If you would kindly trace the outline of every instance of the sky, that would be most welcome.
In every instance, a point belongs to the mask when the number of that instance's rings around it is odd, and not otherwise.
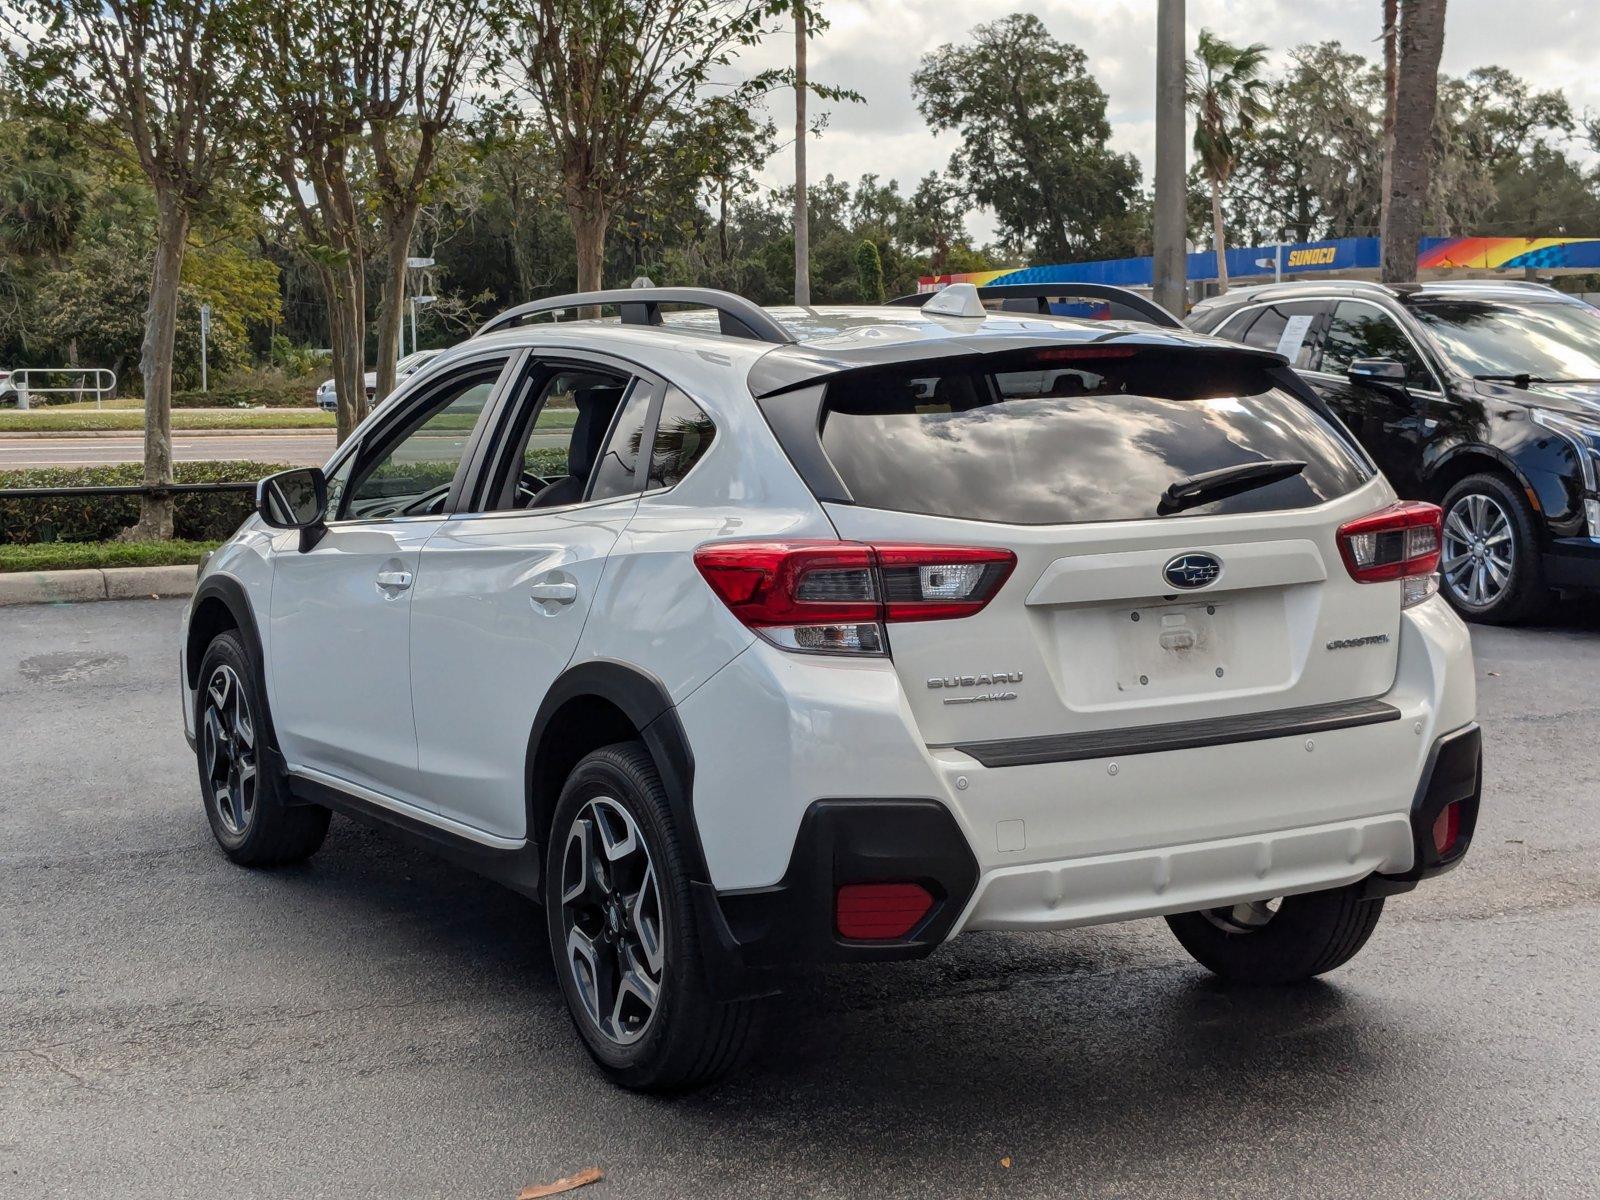
[[[973,26],[1023,10],[1036,14],[1056,38],[1079,45],[1087,53],[1089,69],[1108,95],[1113,148],[1135,154],[1150,181],[1153,145],[1155,0],[819,0],[832,28],[811,43],[811,74],[814,80],[856,89],[867,103],[829,106],[829,126],[809,147],[808,171],[814,181],[830,173],[853,184],[866,171],[899,180],[906,193],[930,170],[943,169],[954,146],[954,134],[933,135],[917,112],[908,83],[922,56],[946,43],[964,41]],[[1530,80],[1537,88],[1563,88],[1577,113],[1600,110],[1600,32],[1592,4],[1539,0],[1449,0],[1443,70],[1457,76],[1482,65],[1501,65]],[[1188,45],[1207,27],[1230,42],[1262,41],[1274,51],[1274,67],[1282,66],[1286,50],[1301,43],[1334,40],[1377,60],[1381,5],[1377,0],[1187,0]],[[743,64],[757,69],[792,59],[793,31],[746,55]],[[786,150],[769,161],[763,180],[772,187],[792,183],[792,159]],[[781,129],[793,128],[792,101],[774,96],[770,114]],[[975,212],[968,226],[980,243],[994,236],[993,218]]]

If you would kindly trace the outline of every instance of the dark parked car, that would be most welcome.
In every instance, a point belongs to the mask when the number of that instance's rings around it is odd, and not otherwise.
[[[1195,306],[1187,323],[1198,331],[1281,352],[1350,427],[1403,497],[1439,502],[1445,509],[1442,591],[1470,619],[1504,624],[1532,616],[1556,590],[1600,590],[1600,309],[1535,282],[1446,282],[1389,286],[1351,280],[1242,288]]]

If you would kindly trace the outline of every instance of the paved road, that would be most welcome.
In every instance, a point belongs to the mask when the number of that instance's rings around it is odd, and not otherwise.
[[[1157,921],[1053,935],[969,935],[923,963],[824,974],[777,1012],[771,1044],[750,1073],[716,1090],[669,1102],[615,1092],[590,1069],[564,1017],[535,908],[510,894],[337,818],[323,853],[304,868],[264,874],[233,869],[212,846],[176,712],[173,601],[11,609],[0,615],[0,1196],[499,1198],[594,1163],[610,1177],[581,1197],[907,1196],[1574,1197],[1600,1195],[1600,615],[1538,630],[1478,632],[1489,798],[1469,865],[1390,906],[1365,954],[1326,981],[1284,991],[1229,991],[1192,966]]]
[[[335,443],[331,430],[265,434],[208,436],[189,436],[175,432],[172,449],[176,461],[221,460],[245,460],[303,465],[322,465],[332,454]],[[144,443],[141,435],[133,434],[123,437],[39,438],[6,438],[0,434],[0,469],[40,466],[82,466],[144,461]]]
[[[241,460],[299,465],[323,465],[335,448],[333,432],[310,431],[285,433],[197,436],[174,434],[174,457],[176,461]],[[7,438],[0,434],[0,470],[42,466],[83,466],[143,461],[143,438],[139,435],[85,438]],[[543,447],[566,447],[571,435],[565,432],[542,433],[530,435],[529,445]]]

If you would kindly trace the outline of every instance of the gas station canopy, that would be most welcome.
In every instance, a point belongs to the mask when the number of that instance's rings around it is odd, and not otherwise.
[[[1547,275],[1600,272],[1600,238],[1423,237],[1418,260],[1419,278],[1490,276],[1509,271]],[[1377,278],[1381,261],[1380,240],[1374,236],[1237,248],[1226,251],[1229,280],[1296,278],[1332,273],[1345,278]],[[1133,288],[1150,288],[1153,278],[1152,258],[1140,257],[922,277],[919,290],[934,290],[951,283],[963,282],[983,286],[1000,284],[1101,283]],[[1217,280],[1215,253],[1205,250],[1187,255],[1187,277],[1192,283]]]

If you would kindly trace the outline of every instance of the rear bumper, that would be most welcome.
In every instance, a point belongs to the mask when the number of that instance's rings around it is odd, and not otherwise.
[[[1437,597],[1404,613],[1394,686],[1376,701],[1339,704],[1340,714],[1280,709],[1283,729],[1249,728],[1236,740],[1220,741],[1206,722],[1105,748],[1075,741],[1008,758],[1006,744],[930,747],[922,743],[891,664],[799,658],[757,643],[677,707],[696,760],[693,808],[710,875],[696,899],[731,968],[766,969],[788,963],[918,957],[961,930],[1064,928],[1342,886],[1364,881],[1388,895],[1452,864],[1430,860],[1423,841],[1445,797],[1477,800],[1478,753],[1469,632]],[[924,924],[901,943],[849,944],[834,934],[833,894],[842,883],[927,881],[940,902]]]
[[[1600,538],[1554,538],[1544,556],[1544,568],[1547,582],[1554,587],[1573,590],[1600,590]]]
[[[1481,795],[1481,734],[1475,723],[1436,740],[1408,812],[1264,833],[980,871],[970,847],[947,807],[930,800],[836,800],[815,802],[805,814],[789,868],[780,882],[771,887],[716,893],[707,888],[699,898],[703,941],[722,950],[710,956],[723,994],[763,991],[782,968],[826,962],[879,961],[924,957],[950,936],[970,930],[1042,931],[1148,917],[1365,883],[1369,896],[1395,895],[1459,864],[1470,846]],[[841,938],[835,929],[834,896],[845,883],[920,882],[935,898],[934,908],[909,937],[893,942],[859,942]],[[1452,803],[1462,804],[1460,830],[1447,855],[1436,851],[1431,830],[1442,809]]]

